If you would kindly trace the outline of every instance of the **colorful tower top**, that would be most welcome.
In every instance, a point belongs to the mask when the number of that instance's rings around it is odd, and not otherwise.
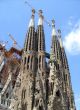
[[[39,15],[38,26],[37,31],[38,43],[38,51],[45,51],[45,38],[43,24],[43,19],[42,10],[39,10]]]
[[[28,32],[26,36],[25,45],[25,50],[28,51],[28,52],[32,50],[36,50],[37,47],[35,41],[36,43],[35,30],[35,23],[34,19],[35,11],[36,10],[32,9],[32,13],[31,18],[29,23],[29,27]]]
[[[32,15],[29,23],[29,27],[34,27],[35,26],[34,19],[35,10],[33,8],[32,11]]]
[[[52,23],[52,36],[56,36],[56,32],[55,25],[55,20],[53,18]]]
[[[60,46],[62,49],[63,45],[61,37],[61,31],[62,30],[58,29],[58,38],[60,45]]]
[[[52,35],[51,33],[52,39],[51,48],[50,57],[50,61],[56,60],[56,56],[57,50],[56,44],[57,36],[55,26],[55,20],[53,18],[52,23]]]
[[[43,18],[44,18],[42,14],[43,13],[42,10],[39,10],[39,16],[38,25],[43,25]]]

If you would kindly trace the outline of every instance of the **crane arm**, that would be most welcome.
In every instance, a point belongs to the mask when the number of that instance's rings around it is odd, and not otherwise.
[[[17,42],[11,34],[8,34],[12,41],[13,41],[14,47],[16,45],[20,48],[21,48],[18,44]]]
[[[15,40],[11,34],[9,34],[9,36],[12,40],[14,43],[15,44],[17,44],[16,40]]]

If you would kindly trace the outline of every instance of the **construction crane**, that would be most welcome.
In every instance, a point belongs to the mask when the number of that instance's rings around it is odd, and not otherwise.
[[[22,51],[24,50],[19,50],[13,47],[12,46],[8,52],[5,47],[8,42],[9,41],[6,42],[2,43],[4,42],[0,42],[0,51],[4,53],[4,57],[9,58],[10,57],[15,53],[19,55],[20,57],[22,55]]]
[[[0,71],[1,71],[4,65],[4,58],[9,58],[14,60],[14,62],[19,64],[20,66],[20,61],[21,60],[17,59],[17,56],[18,54],[21,58],[23,50],[19,50],[13,47],[12,46],[8,52],[5,48],[0,48],[1,52],[2,50],[0,57]],[[14,56],[15,54],[16,56]]]
[[[16,59],[18,58],[17,55],[19,55],[21,58],[23,50],[19,50],[13,47],[10,48],[10,50],[8,50],[5,48],[8,42],[7,40],[6,42],[0,41],[0,72],[1,72],[3,68],[5,63],[4,59],[6,58],[13,59],[13,60],[15,64],[19,64],[20,66],[20,59]],[[11,35],[10,33],[9,36],[13,41],[14,46],[17,45],[19,44],[15,41],[15,40]],[[16,56],[14,56],[15,54]],[[19,46],[18,45],[18,47],[19,47]]]
[[[10,38],[13,42],[13,47],[15,47],[17,45],[20,49],[20,47],[17,42],[11,34],[10,33],[8,34]]]

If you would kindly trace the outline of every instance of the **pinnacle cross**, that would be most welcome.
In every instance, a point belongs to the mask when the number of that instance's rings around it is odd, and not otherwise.
[[[55,25],[55,20],[53,18],[52,23],[52,36],[56,36],[56,32]]]
[[[29,27],[34,27],[35,23],[34,25],[34,21],[35,9],[32,9],[32,15],[29,23]]]
[[[39,10],[39,18],[38,25],[43,25],[43,20],[44,18],[42,14],[43,13],[42,10]]]
[[[55,27],[55,20],[53,18],[52,23],[52,27]]]
[[[43,11],[41,10],[39,10],[39,16],[42,16]]]
[[[61,37],[61,30],[59,29],[57,30],[58,34],[58,37]]]
[[[35,9],[32,9],[32,14],[34,17],[35,11]]]

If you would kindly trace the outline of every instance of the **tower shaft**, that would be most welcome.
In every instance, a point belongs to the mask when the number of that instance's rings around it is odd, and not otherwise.
[[[46,61],[45,39],[43,22],[44,18],[42,14],[42,10],[39,10],[39,17],[37,29],[35,32],[34,14],[35,12],[36,11],[32,10],[32,15],[29,24],[29,26],[25,41],[24,46],[24,48],[22,56],[21,69],[19,79],[18,79],[20,84],[19,88],[17,90],[20,88],[19,92],[20,96],[19,97],[17,93],[18,100],[16,102],[16,109],[13,110],[17,110],[58,110],[76,110],[74,100],[73,93],[72,89],[70,76],[68,63],[65,51],[63,45],[62,46],[61,33],[59,29],[57,34],[55,27],[55,22],[53,19],[52,24],[52,40],[50,56],[49,62]],[[17,108],[20,104],[21,108]],[[19,80],[21,77],[21,81]],[[18,92],[19,91],[15,92],[18,93]],[[19,100],[20,98],[20,102]]]

